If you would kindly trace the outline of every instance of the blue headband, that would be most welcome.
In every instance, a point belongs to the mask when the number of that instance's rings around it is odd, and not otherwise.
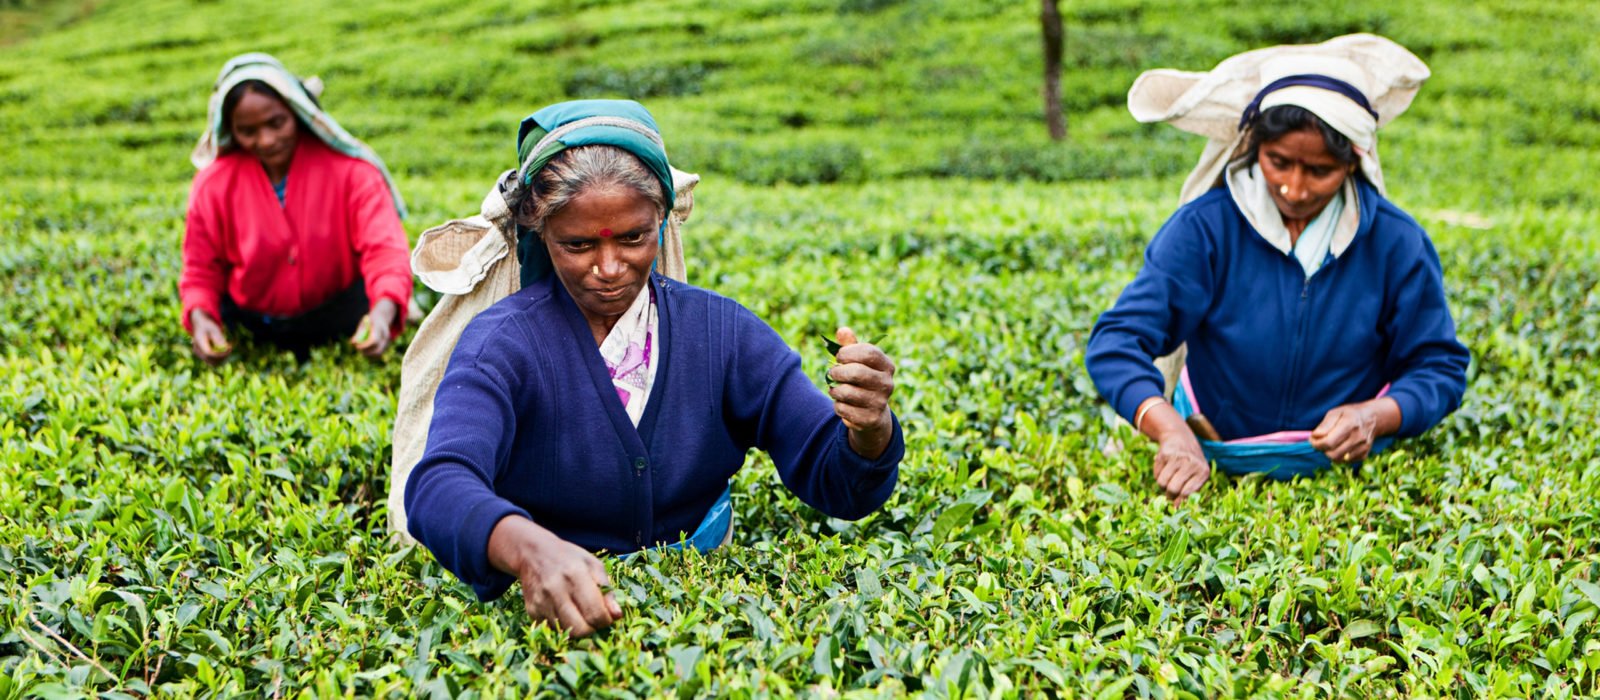
[[[1332,91],[1347,97],[1360,106],[1376,120],[1380,117],[1363,93],[1350,83],[1324,75],[1310,74],[1301,74],[1283,77],[1263,87],[1243,112],[1238,129],[1243,130],[1259,113],[1261,103],[1266,96],[1275,91],[1292,86],[1310,86]]]

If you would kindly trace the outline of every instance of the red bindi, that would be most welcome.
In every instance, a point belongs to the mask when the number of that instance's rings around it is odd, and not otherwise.
[[[604,228],[599,231],[599,235],[603,238],[609,238],[614,235],[611,229],[607,228]]]

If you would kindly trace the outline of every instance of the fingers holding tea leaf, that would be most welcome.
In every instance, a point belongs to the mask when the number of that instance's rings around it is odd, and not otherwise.
[[[1209,478],[1210,468],[1197,442],[1190,436],[1187,440],[1174,436],[1161,443],[1152,465],[1153,474],[1158,485],[1166,495],[1175,502],[1179,502],[1199,489]]]
[[[597,558],[590,558],[589,565],[591,577],[603,593],[604,606],[612,621],[620,620],[622,616],[622,610],[611,590],[613,583],[603,563]]]
[[[835,336],[843,344],[826,376],[830,384],[829,395],[834,401],[834,410],[851,432],[851,443],[858,453],[876,457],[886,447],[892,424],[889,401],[892,394],[894,365],[880,349],[873,345],[859,342],[859,338],[848,328],[840,328]]]
[[[830,388],[827,393],[836,403],[869,411],[875,414],[887,411],[889,394],[887,389],[868,388],[852,384],[840,383]]]
[[[555,612],[553,622],[574,638],[583,638],[591,635],[597,630],[575,599],[569,598],[558,602]]]
[[[351,344],[364,355],[370,358],[380,357],[390,344],[391,337],[388,323],[376,320],[370,315],[363,318],[351,340]]]
[[[349,343],[353,346],[359,349],[365,346],[370,342],[371,334],[371,321],[370,316],[364,315],[359,322],[355,331],[349,339]]]
[[[382,356],[393,340],[388,325],[380,324],[373,324],[370,330],[370,336],[366,345],[360,348],[362,353],[367,357],[375,359]]]
[[[570,543],[556,541],[550,550],[540,553],[538,562],[530,564],[519,575],[523,589],[526,610],[535,622],[550,623],[576,637],[587,636],[621,618],[621,610],[613,598],[601,588],[609,583],[602,566],[593,555]]]
[[[840,365],[857,365],[870,368],[875,371],[892,375],[895,370],[895,366],[892,360],[878,346],[868,343],[859,343],[852,345],[846,346],[841,350],[836,359]],[[843,376],[834,378],[844,381]]]
[[[892,424],[886,404],[873,405],[861,405],[848,401],[835,399],[834,411],[848,429],[854,433],[870,433],[874,435],[885,432]],[[870,403],[870,399],[855,397],[854,400]],[[845,387],[841,386],[833,388],[837,390]]]
[[[612,614],[615,603],[606,596],[599,585],[592,579],[575,582],[570,591],[573,610],[579,618],[580,625],[569,626],[575,636],[585,636],[614,623],[619,617]],[[563,623],[568,622],[563,615]]]
[[[220,329],[214,326],[198,331],[195,339],[199,352],[206,359],[215,359],[219,360],[231,354],[231,346]]]
[[[364,315],[361,319],[350,341],[352,345],[361,348],[366,346],[370,343],[372,335],[372,321],[370,315]]]
[[[894,368],[893,362],[876,346],[859,342],[842,347],[835,364],[828,368],[826,377],[830,385],[829,394],[835,401],[875,412],[884,415],[873,418],[863,416],[862,420],[872,424],[881,424],[887,413],[889,400],[894,390],[893,374]],[[841,329],[840,335],[844,337],[846,329]]]
[[[893,364],[880,352],[874,357],[864,357],[864,362],[842,362],[832,365],[827,371],[828,378],[833,385],[849,385],[873,391],[882,391],[886,396],[893,391]]]
[[[1180,478],[1174,479],[1176,493],[1173,497],[1174,503],[1181,503],[1200,489],[1210,477],[1209,469],[1204,465],[1190,463]]]
[[[197,309],[191,316],[191,324],[193,328],[192,344],[193,350],[197,357],[212,365],[218,364],[231,354],[232,349],[222,328],[206,314]]]

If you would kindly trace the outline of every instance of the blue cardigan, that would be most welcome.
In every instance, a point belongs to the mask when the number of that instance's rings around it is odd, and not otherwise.
[[[894,490],[905,441],[897,419],[891,444],[879,459],[867,460],[854,452],[830,399],[803,374],[799,356],[753,313],[725,297],[655,275],[651,282],[656,292],[662,355],[650,397],[637,429],[626,415],[584,317],[553,274],[486,309],[465,328],[438,389],[426,450],[407,483],[405,496],[410,532],[484,601],[499,597],[515,579],[491,566],[486,550],[491,529],[505,516],[522,515],[587,550],[620,553],[680,540],[680,533],[692,533],[754,447],[768,451],[784,484],[805,502],[835,518],[857,519],[879,508]]]
[[[1278,431],[1312,429],[1335,406],[1374,398],[1386,383],[1402,414],[1399,437],[1418,436],[1460,405],[1470,353],[1457,339],[1446,300],[1439,257],[1421,226],[1367,183],[1359,180],[1360,223],[1357,234],[1342,256],[1329,258],[1308,280],[1295,258],[1271,246],[1246,220],[1223,186],[1179,208],[1148,245],[1143,268],[1094,327],[1084,359],[1095,385],[1119,414],[1131,420],[1140,402],[1162,394],[1164,380],[1151,359],[1172,352],[1186,340],[1191,381],[1203,412],[1226,440]]]

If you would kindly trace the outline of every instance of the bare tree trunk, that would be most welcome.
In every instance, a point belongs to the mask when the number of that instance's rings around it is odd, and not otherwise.
[[[1042,0],[1041,18],[1044,54],[1044,90],[1045,113],[1051,138],[1058,141],[1067,138],[1067,122],[1061,106],[1061,93],[1060,78],[1062,70],[1063,44],[1063,30],[1061,17],[1055,0]]]

